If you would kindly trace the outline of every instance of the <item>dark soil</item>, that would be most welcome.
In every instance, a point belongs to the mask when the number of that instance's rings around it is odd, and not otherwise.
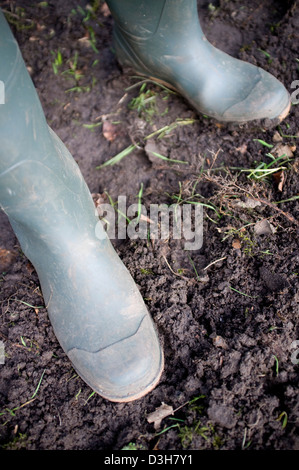
[[[52,1],[45,6],[23,1],[1,1],[0,5],[8,12],[13,8],[10,21],[42,103],[49,124],[65,143],[78,163],[92,193],[117,200],[119,195],[126,195],[128,204],[136,203],[139,190],[143,183],[142,203],[147,207],[153,203],[175,203],[175,196],[211,205],[204,208],[203,247],[187,253],[179,240],[111,240],[138,285],[158,329],[165,352],[165,370],[156,389],[140,400],[125,404],[112,403],[95,394],[76,374],[54,335],[42,298],[36,273],[22,253],[5,215],[1,212],[0,253],[0,338],[5,350],[5,361],[0,367],[0,443],[3,449],[52,450],[119,450],[130,444],[143,449],[298,450],[298,366],[296,362],[296,343],[298,339],[299,275],[298,224],[299,162],[296,151],[299,133],[298,106],[293,105],[290,114],[281,126],[270,130],[229,128],[197,114],[179,95],[167,93],[154,83],[146,83],[146,89],[156,94],[156,112],[141,114],[128,106],[141,87],[125,90],[139,80],[130,72],[121,70],[113,53],[111,16],[100,1],[96,16],[86,17],[86,2],[80,0]],[[282,81],[292,94],[292,82],[298,78],[298,9],[295,1],[221,1],[215,2],[199,1],[199,10],[203,28],[211,42],[228,53],[263,67]],[[275,145],[279,137],[293,157],[274,178],[255,180],[240,169],[256,168],[258,162],[270,162],[269,149],[255,139]],[[178,126],[162,139],[152,139],[160,153],[189,164],[172,163],[152,156],[144,144],[144,138],[153,131],[175,122],[177,118],[194,120],[193,124]],[[163,403],[173,407],[174,414],[164,418],[158,430],[146,418]],[[114,166],[97,167],[132,143],[139,142],[141,146]],[[67,71],[77,52],[77,67],[83,74],[77,84]],[[54,74],[53,65],[58,49],[62,55],[62,64]],[[98,52],[89,45],[94,33]],[[191,195],[195,182],[198,196]],[[92,130],[84,125],[97,124]]]

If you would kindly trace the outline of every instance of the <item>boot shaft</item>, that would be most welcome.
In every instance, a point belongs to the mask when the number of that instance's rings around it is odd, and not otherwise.
[[[0,80],[4,83],[5,97],[5,104],[0,105],[0,137],[1,141],[0,152],[0,174],[1,174],[30,156],[31,160],[39,160],[41,155],[46,155],[50,150],[52,145],[45,117],[36,91],[28,72],[16,41],[14,38],[2,12],[0,10]],[[27,156],[23,156],[25,148],[27,151]]]
[[[181,38],[185,34],[189,36],[191,28],[196,35],[201,28],[198,19],[197,0],[152,0],[148,1],[144,0],[107,0],[108,6],[118,27],[132,38],[139,40],[151,39],[155,34],[159,34],[167,40],[166,36],[179,33]]]
[[[0,104],[0,206],[6,213],[21,243],[23,249],[30,259],[35,256],[34,249],[29,253],[29,247],[50,243],[55,244],[62,237],[69,240],[87,237],[96,241],[95,230],[98,220],[90,193],[78,166],[69,152],[59,138],[48,126],[40,101],[17,44],[3,15],[0,10],[0,77],[5,87],[5,104]]]

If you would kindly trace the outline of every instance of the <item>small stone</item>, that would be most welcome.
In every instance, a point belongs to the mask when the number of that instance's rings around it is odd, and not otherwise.
[[[278,131],[277,130],[274,134],[272,139],[274,143],[282,142],[283,140],[282,136],[280,135]]]
[[[227,349],[228,347],[227,343],[226,342],[222,336],[218,335],[216,335],[213,339],[214,346],[216,346],[218,348]]]

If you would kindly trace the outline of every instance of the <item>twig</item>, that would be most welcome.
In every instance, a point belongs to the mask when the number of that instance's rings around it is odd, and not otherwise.
[[[190,279],[184,276],[180,275],[180,274],[175,272],[171,267],[167,260],[165,255],[163,255],[163,257],[168,267],[173,274],[181,278],[189,281]]]
[[[226,259],[228,257],[224,256],[226,257],[223,257],[212,262],[204,268],[202,269],[205,270],[206,270],[213,265],[217,263]]]
[[[10,15],[10,16],[19,20],[23,20],[32,24],[34,24],[33,20],[32,20],[28,18],[21,18],[20,15],[14,13],[5,9],[2,9],[2,12],[5,14]]]
[[[267,200],[268,199],[261,198],[252,194],[248,189],[243,188],[239,186],[234,182],[233,183],[232,181],[231,186],[235,187],[238,191],[242,192],[248,195],[249,194],[252,199],[265,205],[266,205],[282,215],[289,220],[289,221],[297,226],[299,226],[299,221],[295,219],[292,215],[287,212],[285,212],[274,204]],[[218,182],[217,178],[209,176],[210,175],[204,175],[204,178],[210,182],[211,182],[217,185],[222,188],[223,188],[223,182]]]
[[[258,198],[251,195],[253,199],[266,205],[270,207],[282,215],[286,218],[292,223],[298,226],[299,226],[299,221],[295,219],[292,215],[287,212],[285,212],[278,207],[274,205],[274,204],[267,200],[262,198]]]

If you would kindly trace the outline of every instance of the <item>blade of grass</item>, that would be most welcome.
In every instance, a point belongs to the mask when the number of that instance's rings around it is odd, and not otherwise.
[[[31,398],[32,400],[35,397],[38,392],[39,389],[46,369],[45,368],[42,374],[36,389]]]
[[[194,270],[196,277],[196,278],[199,282],[200,279],[194,263],[190,256],[188,255],[187,255],[192,266]]]
[[[189,163],[184,161],[173,159],[171,159],[165,156],[153,151],[149,152],[151,153],[158,158],[159,158],[166,161],[174,163],[179,163],[186,164],[188,165]]]
[[[299,138],[299,135],[290,135],[284,134],[281,127],[279,125],[278,130],[279,128],[279,132],[281,136],[281,137],[286,138]]]
[[[157,433],[156,432],[156,436],[158,436],[166,432],[170,429],[172,428],[179,427],[179,423],[176,423],[176,424],[169,426],[165,428],[161,431]]]
[[[96,167],[96,169],[100,169],[107,166],[112,165],[119,163],[122,159],[128,155],[134,150],[138,147],[134,144],[132,144],[116,155],[102,164]]]
[[[137,222],[139,222],[141,214],[141,209],[142,201],[141,203],[143,191],[143,183],[141,183],[140,189],[137,197],[138,203],[137,220]]]
[[[252,296],[242,292],[236,289],[231,286],[229,286],[230,289],[235,292],[240,294],[241,295],[254,299],[258,298],[256,296]]]
[[[23,304],[29,307],[35,309],[39,309],[44,307],[41,306],[34,306],[26,302],[21,300],[15,299],[15,301]]]
[[[299,196],[295,195],[297,196],[294,196],[288,199],[277,201],[272,202],[275,204],[279,204],[289,202],[296,200],[298,200],[299,198]]]
[[[98,123],[87,124],[83,124],[83,127],[88,129],[91,130],[96,129],[94,128],[98,127],[102,125],[102,122],[98,122]]]
[[[266,146],[268,148],[273,148],[273,145],[271,144],[269,144],[261,139],[254,139],[252,140],[258,142],[264,146]]]
[[[172,125],[165,126],[152,133],[145,137],[145,140],[148,140],[156,135],[159,138],[163,137],[166,134],[173,130],[177,127],[183,125],[189,125],[194,123],[196,121],[193,119],[178,120],[171,124]],[[132,144],[116,155],[102,164],[96,167],[96,169],[100,169],[109,165],[113,165],[119,163],[122,159],[128,155],[140,145],[137,142],[136,144]],[[160,156],[160,158],[166,159],[169,161],[166,157]],[[176,161],[183,164],[188,162]]]
[[[118,209],[117,206],[118,203],[113,201],[111,197],[106,190],[105,193],[107,196],[109,200],[110,205],[113,207],[115,207],[116,212],[120,215],[118,216],[124,217],[126,219],[127,223],[130,223],[131,221],[127,216],[127,215]]]

